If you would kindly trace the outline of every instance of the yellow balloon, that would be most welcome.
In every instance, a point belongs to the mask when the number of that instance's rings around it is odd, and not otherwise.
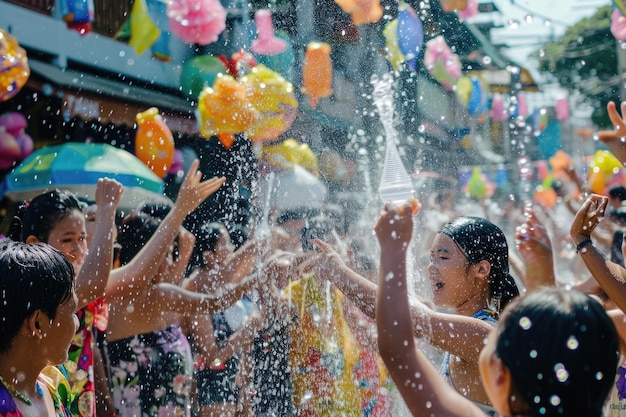
[[[399,47],[397,35],[398,25],[398,20],[394,19],[386,24],[384,29],[383,34],[386,40],[386,56],[389,61],[394,69],[395,71],[399,70],[400,66],[405,60],[405,58],[401,51]]]
[[[298,143],[295,139],[289,138],[279,144],[273,145],[267,145],[263,147],[262,158],[273,166],[287,169],[291,168],[291,164],[298,164],[312,173],[317,176],[319,174],[318,161],[317,157],[307,144]]]
[[[610,151],[606,150],[598,150],[594,155],[591,165],[590,163],[591,168],[597,167],[604,175],[609,177],[619,172],[622,167],[622,165],[619,161]]]
[[[295,120],[298,104],[294,91],[293,85],[278,73],[260,64],[251,69],[250,73],[242,78],[241,83],[245,86],[251,104],[258,112],[258,120],[247,129],[247,137],[254,141],[266,141],[275,139],[289,129]]]
[[[454,88],[457,96],[459,100],[463,105],[467,106],[470,96],[473,87],[471,78],[466,76],[462,76],[464,77],[459,78],[456,83]]]

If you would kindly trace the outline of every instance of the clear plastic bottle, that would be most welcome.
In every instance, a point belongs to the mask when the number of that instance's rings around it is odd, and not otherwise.
[[[414,197],[415,191],[412,181],[405,168],[399,155],[396,145],[397,134],[393,126],[393,117],[394,109],[393,104],[392,87],[393,81],[389,75],[385,74],[381,79],[374,74],[371,79],[371,83],[374,87],[372,96],[375,104],[378,110],[379,116],[384,128],[386,137],[386,148],[384,164],[378,191],[383,203],[390,201],[393,202],[402,202]]]

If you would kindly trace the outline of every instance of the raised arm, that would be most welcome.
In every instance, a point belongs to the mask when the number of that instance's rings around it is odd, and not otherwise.
[[[115,213],[123,192],[123,187],[118,181],[107,178],[98,179],[95,198],[96,202],[96,226],[90,247],[84,263],[76,277],[76,291],[79,301],[79,307],[86,305],[90,302],[104,295],[112,265],[113,255],[113,245],[115,222]]]
[[[522,276],[526,291],[529,292],[543,286],[555,286],[556,284],[552,246],[548,232],[535,213],[532,209],[526,209],[526,219],[524,223],[516,228],[515,235],[515,242],[524,263],[524,272]]]
[[[604,217],[606,208],[608,203],[608,198],[597,194],[592,194],[582,205],[575,217],[570,228],[570,234],[577,248],[578,252],[589,271],[609,297],[616,303],[619,308],[626,311],[626,269],[615,263],[605,258],[604,254],[595,247],[591,239],[591,236],[595,228]]]
[[[626,144],[622,139],[626,137],[626,119],[623,117],[626,116],[626,102],[624,101],[620,104],[622,117],[617,111],[615,103],[611,101],[607,105],[607,109],[609,117],[615,128],[614,130],[603,130],[598,132],[598,137],[622,163],[626,163]]]
[[[107,284],[106,294],[110,296],[123,296],[129,289],[129,285],[133,285],[133,291],[137,291],[143,286],[149,284],[156,273],[161,262],[163,255],[176,236],[185,217],[199,206],[204,200],[218,189],[225,181],[224,177],[211,179],[201,182],[202,174],[198,170],[199,161],[195,159],[181,187],[176,201],[172,209],[163,220],[156,232],[136,256],[127,264],[111,272],[111,276]]]
[[[444,381],[425,355],[418,350],[413,335],[412,322],[406,274],[406,256],[412,232],[412,223],[409,206],[396,209],[387,205],[376,223],[375,229],[381,248],[376,320],[378,332],[378,345],[380,353],[392,378],[401,394],[407,406],[414,416],[475,416],[484,415],[480,410]]]

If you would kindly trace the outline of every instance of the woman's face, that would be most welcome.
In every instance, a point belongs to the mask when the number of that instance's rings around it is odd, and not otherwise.
[[[76,313],[78,304],[78,300],[74,290],[71,297],[58,307],[55,315],[55,319],[43,325],[42,330],[45,336],[44,338],[51,341],[48,345],[50,348],[48,360],[50,365],[58,365],[67,361],[68,357],[68,351],[73,337],[77,331],[79,326],[79,322]]]
[[[82,212],[75,210],[71,214],[60,220],[50,232],[47,243],[63,253],[71,262],[74,268],[75,274],[78,274],[87,253],[87,234],[85,226],[85,218]]]
[[[430,261],[427,269],[433,295],[433,301],[437,306],[445,308],[456,308],[463,304],[473,292],[474,282],[468,274],[469,270],[466,257],[452,238],[442,233],[438,233],[435,237],[430,252]]]

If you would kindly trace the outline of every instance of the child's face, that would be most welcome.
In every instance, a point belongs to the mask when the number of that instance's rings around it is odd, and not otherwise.
[[[50,350],[51,356],[49,359],[51,365],[58,365],[64,363],[68,358],[68,351],[73,337],[78,329],[79,323],[78,318],[75,314],[77,310],[77,298],[74,291],[72,295],[65,303],[59,305],[56,312],[54,320],[49,323],[49,327],[43,331],[52,342],[49,346],[55,346],[54,351]]]
[[[63,253],[69,259],[73,266],[76,274],[78,274],[87,253],[87,235],[85,225],[85,218],[82,212],[76,210],[58,222],[54,228],[50,231],[47,243]]]

